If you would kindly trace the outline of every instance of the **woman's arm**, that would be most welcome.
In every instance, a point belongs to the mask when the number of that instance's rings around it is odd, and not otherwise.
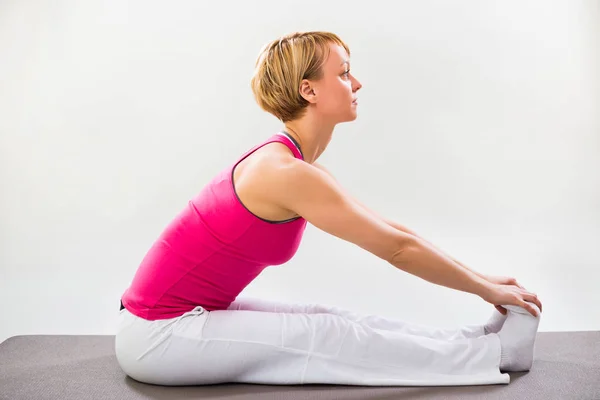
[[[406,227],[396,222],[388,220],[382,217],[380,217],[389,225],[397,229],[405,232],[410,234],[427,243],[431,246],[436,248],[440,252],[460,266],[470,271],[478,276],[482,278],[487,279],[487,277],[480,273],[469,268],[468,267],[433,245],[433,244]],[[358,203],[362,207],[371,212],[375,214],[375,213],[362,204]]]
[[[435,284],[478,295],[484,299],[492,287],[489,282],[454,262],[430,245],[414,236],[393,227],[363,208],[350,197],[330,175],[300,160],[288,158],[272,160],[265,158],[255,194],[259,201],[272,204],[294,212],[319,229],[352,243],[387,261],[397,268]]]
[[[447,254],[440,249],[436,247],[430,242],[420,236],[415,232],[405,226],[401,224],[387,219],[379,215],[370,209],[355,198],[347,194],[347,195],[351,197],[353,201],[366,211],[380,219],[390,226],[401,231],[409,234],[417,238],[426,242],[430,246],[434,248],[439,252],[443,254],[448,258],[460,266],[464,268],[478,276],[484,279],[487,279],[487,277],[480,273],[469,268]],[[330,176],[335,180],[335,177],[322,165],[316,162],[312,165],[326,173]]]

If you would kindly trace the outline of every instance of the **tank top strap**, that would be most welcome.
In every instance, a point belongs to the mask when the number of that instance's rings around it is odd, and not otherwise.
[[[300,149],[300,147],[296,140],[284,131],[282,131],[273,135],[278,138],[276,140],[285,144],[288,146],[295,156],[297,158],[304,160],[304,157]],[[281,140],[283,137],[283,141]]]
[[[252,148],[242,155],[235,164],[236,165],[258,149],[270,143],[279,142],[284,144],[291,150],[295,157],[299,159],[304,160],[304,158],[299,146],[295,140],[284,132],[278,132],[269,138],[261,143],[252,147]]]

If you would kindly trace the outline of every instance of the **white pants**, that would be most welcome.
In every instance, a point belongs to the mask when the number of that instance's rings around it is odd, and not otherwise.
[[[499,371],[501,349],[499,335],[492,333],[485,336],[482,326],[470,325],[457,329],[442,329],[370,315],[360,315],[336,307],[314,304],[288,304],[251,298],[238,299],[226,310],[208,311],[199,306],[177,318],[149,321],[133,315],[125,309],[120,311],[120,320],[115,342],[117,360],[125,373],[135,380],[158,385],[201,385],[231,382],[284,385],[299,384],[331,384],[377,386],[446,386],[498,384],[509,384],[510,376]]]

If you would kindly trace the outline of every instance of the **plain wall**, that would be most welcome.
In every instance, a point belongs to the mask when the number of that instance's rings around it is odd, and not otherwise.
[[[320,160],[352,194],[377,212],[412,229],[450,255],[481,273],[513,277],[540,297],[544,307],[539,331],[600,330],[599,294],[600,270],[600,3],[596,1],[519,2],[443,1],[246,1],[224,2],[180,1],[11,1],[0,2],[0,341],[17,334],[114,334],[120,296],[130,283],[141,259],[165,226],[214,175],[254,145],[282,128],[282,123],[256,106],[249,83],[261,45],[291,31],[325,30],[337,33],[350,45],[352,73],[362,82],[357,121],[340,124]],[[433,284],[397,269],[360,248],[308,225],[299,253],[285,265],[268,268],[240,294],[290,302],[318,302],[425,324],[450,327],[485,322],[495,309],[477,296]]]

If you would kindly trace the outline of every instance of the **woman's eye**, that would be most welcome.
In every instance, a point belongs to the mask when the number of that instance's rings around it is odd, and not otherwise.
[[[343,75],[348,76],[348,75],[350,71],[348,70],[349,71],[345,71],[343,74]]]

